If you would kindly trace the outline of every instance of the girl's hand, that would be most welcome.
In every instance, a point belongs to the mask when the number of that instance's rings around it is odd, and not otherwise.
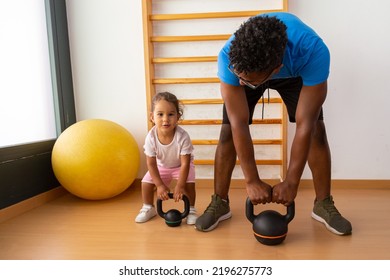
[[[184,193],[184,188],[179,188],[181,187],[176,186],[173,197],[176,203],[177,202],[180,200],[182,200]]]
[[[157,186],[157,198],[161,200],[168,200],[169,198],[168,194],[170,190],[167,186],[163,185],[159,185],[161,186]]]

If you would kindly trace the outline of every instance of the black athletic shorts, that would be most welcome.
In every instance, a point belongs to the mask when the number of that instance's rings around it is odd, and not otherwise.
[[[250,87],[245,86],[245,90],[248,103],[249,113],[249,124],[251,124],[255,107],[258,102],[263,95],[264,91],[269,88],[277,91],[280,95],[287,109],[288,114],[290,122],[296,123],[295,116],[296,110],[301,90],[303,84],[301,76],[296,78],[278,79],[269,80],[265,83],[254,90],[249,88]],[[226,109],[224,104],[223,109],[223,124],[229,124],[229,122]],[[319,116],[319,120],[323,120],[323,111],[321,107],[321,111]]]

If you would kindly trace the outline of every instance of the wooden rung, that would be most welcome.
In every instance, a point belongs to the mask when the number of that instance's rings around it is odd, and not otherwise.
[[[219,141],[220,140],[206,139],[199,139],[195,140],[192,140],[192,144],[195,145],[217,145]]]
[[[181,120],[179,124],[182,125],[218,125],[222,124],[222,120],[204,119],[206,120]]]
[[[281,139],[256,139],[252,140],[253,144],[256,145],[281,145],[283,144],[283,140]]]
[[[149,19],[153,21],[168,20],[177,20],[200,19],[221,18],[244,17],[248,17],[257,15],[263,13],[276,12],[280,12],[284,10],[282,9],[277,9],[275,10],[263,10],[245,11],[223,12],[213,12],[203,13],[181,14],[158,14],[150,15]]]
[[[185,105],[191,105],[210,104],[223,104],[223,100],[221,99],[180,99],[181,103]],[[268,98],[264,98],[264,102],[267,103],[282,103],[282,100],[283,99],[275,97],[277,98],[270,98],[268,101]],[[263,101],[261,99],[257,102],[259,103],[262,103]]]
[[[154,58],[152,59],[152,63],[156,64],[161,63],[180,63],[199,62],[216,62],[217,60],[217,56],[199,56],[197,57],[174,57],[158,58]]]
[[[179,123],[182,125],[218,125],[222,124],[222,120],[218,119],[206,119],[202,120],[183,120]],[[282,119],[254,119],[252,123],[255,124],[282,124]]]
[[[153,42],[182,42],[201,41],[211,41],[222,40],[226,40],[232,35],[228,34],[224,34],[222,35],[202,35],[182,36],[153,36],[150,38],[152,43]]]
[[[181,99],[180,102],[184,105],[193,105],[210,104],[223,104],[223,100],[221,99]]]
[[[213,77],[215,78],[165,78],[153,79],[153,84],[183,84],[202,83],[218,83],[220,82],[219,78]]]
[[[283,144],[283,140],[281,139],[253,139],[252,142],[255,145],[281,145]],[[192,140],[192,144],[195,145],[217,145],[219,141],[220,140],[210,139],[194,139],[196,140]]]
[[[283,160],[276,160],[268,159],[265,159],[261,160],[256,160],[256,164],[259,165],[283,165]],[[194,160],[194,164],[197,165],[214,165],[214,162],[216,161],[209,159],[211,160],[205,159],[197,159],[199,160]],[[237,159],[236,164],[237,165],[241,164],[240,163]]]

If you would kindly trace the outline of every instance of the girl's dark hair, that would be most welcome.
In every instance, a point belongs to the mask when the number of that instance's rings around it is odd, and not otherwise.
[[[175,95],[169,92],[159,92],[161,93],[157,93],[153,98],[151,102],[151,112],[153,112],[155,108],[155,105],[158,101],[163,100],[168,101],[166,102],[172,103],[175,107],[177,112],[180,117],[183,115],[183,110],[182,106],[179,101]]]
[[[256,16],[249,19],[241,25],[239,29],[234,33],[235,37],[232,41],[229,53],[230,63],[229,67],[233,67],[236,73],[264,72],[270,72],[277,68],[281,64],[287,42],[286,28],[285,24],[275,17],[263,16]]]

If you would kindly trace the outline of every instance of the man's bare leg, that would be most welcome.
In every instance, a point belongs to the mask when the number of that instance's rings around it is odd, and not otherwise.
[[[230,186],[232,173],[236,163],[236,153],[233,141],[232,135],[231,128],[229,124],[223,124],[221,130],[219,142],[216,151],[215,155],[214,176],[214,190],[215,194],[219,195],[223,199],[227,199]]]

